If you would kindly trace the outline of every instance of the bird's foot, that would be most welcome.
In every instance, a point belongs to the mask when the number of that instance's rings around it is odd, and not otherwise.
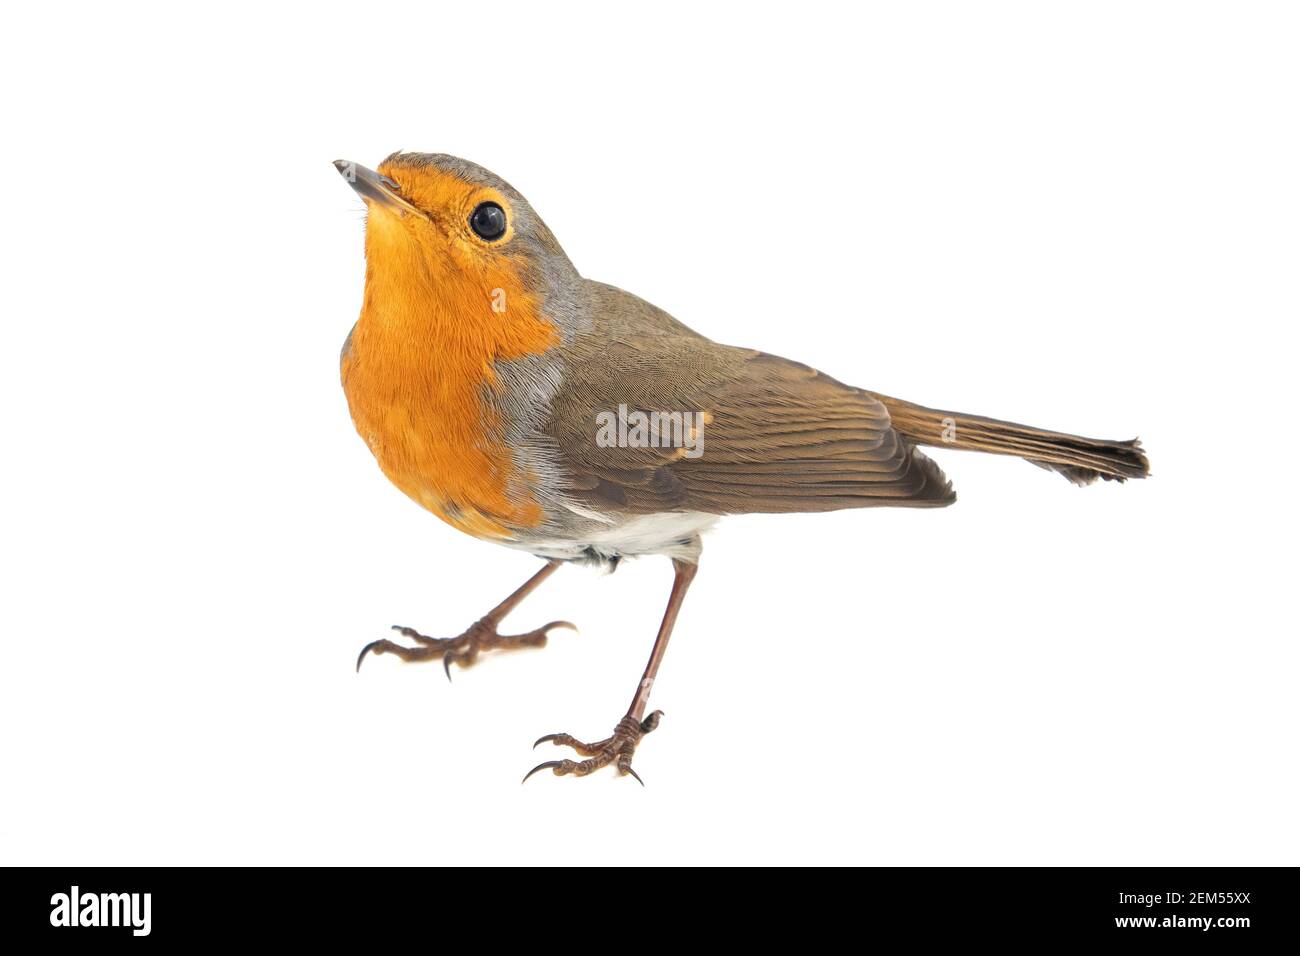
[[[357,660],[357,670],[369,652],[378,655],[387,653],[394,654],[406,662],[423,661],[441,658],[449,681],[453,662],[462,667],[473,666],[481,652],[491,650],[506,650],[545,646],[550,630],[562,627],[577,631],[574,625],[566,621],[556,621],[529,632],[517,635],[502,635],[497,632],[497,622],[489,617],[479,620],[458,637],[444,639],[428,637],[411,628],[394,625],[392,630],[417,643],[417,647],[407,647],[386,639],[373,641],[362,649]]]
[[[654,711],[641,722],[629,715],[621,720],[610,737],[596,743],[585,743],[568,734],[552,734],[541,737],[534,743],[534,748],[547,740],[558,746],[567,746],[588,759],[577,761],[567,759],[545,762],[532,769],[523,779],[525,781],[540,770],[549,769],[557,776],[567,775],[584,776],[612,763],[621,775],[631,775],[644,786],[643,782],[631,765],[633,754],[641,738],[656,728],[662,715],[662,711]]]

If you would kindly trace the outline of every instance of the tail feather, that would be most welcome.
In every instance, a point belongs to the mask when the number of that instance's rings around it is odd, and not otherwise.
[[[1089,484],[1099,478],[1121,482],[1129,478],[1145,478],[1149,473],[1149,464],[1138,440],[1122,441],[1092,439],[979,416],[927,408],[887,396],[871,393],[887,407],[895,430],[917,444],[979,451],[1021,457],[1040,467],[1058,472],[1077,485]]]

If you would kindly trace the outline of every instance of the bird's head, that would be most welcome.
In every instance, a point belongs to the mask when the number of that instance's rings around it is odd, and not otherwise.
[[[435,309],[441,322],[508,324],[512,311],[517,319],[536,318],[548,292],[577,276],[559,243],[521,194],[495,174],[475,164],[446,154],[394,153],[373,170],[349,161],[337,160],[334,165],[366,203],[367,296],[381,298],[407,311],[413,306]]]

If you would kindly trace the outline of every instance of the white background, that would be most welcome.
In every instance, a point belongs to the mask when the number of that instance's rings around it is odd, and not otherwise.
[[[1294,331],[1298,310],[1297,23],[1284,4],[956,4],[710,8],[660,2],[636,12],[606,5],[271,5],[14,7],[3,35],[3,592],[0,679],[0,862],[45,864],[466,863],[1297,864]],[[372,165],[395,148],[462,154],[502,174],[530,198],[584,274],[630,289],[714,338],[795,357],[847,381],[917,401],[1108,438],[1143,437],[1154,467],[1151,481],[1080,489],[1016,460],[935,451],[961,496],[953,509],[727,519],[711,537],[651,703],[667,714],[635,759],[648,788],[608,771],[586,780],[519,777],[558,751],[528,749],[546,731],[606,736],[634,691],[671,579],[666,560],[629,562],[612,577],[565,567],[507,622],[519,629],[571,617],[583,631],[455,674],[380,657],[353,674],[355,652],[394,622],[454,635],[536,569],[532,557],[481,543],[442,525],[387,484],[351,426],[337,376],[337,352],[361,305],[363,208],[330,164],[338,156]]]

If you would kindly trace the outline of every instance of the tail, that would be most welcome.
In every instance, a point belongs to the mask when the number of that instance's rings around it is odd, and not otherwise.
[[[1100,477],[1121,482],[1129,478],[1145,478],[1149,473],[1148,462],[1138,440],[1114,441],[1091,439],[968,414],[931,409],[879,394],[870,393],[887,407],[895,430],[917,444],[970,450],[1021,457],[1040,467],[1058,472],[1075,484],[1086,485]]]

